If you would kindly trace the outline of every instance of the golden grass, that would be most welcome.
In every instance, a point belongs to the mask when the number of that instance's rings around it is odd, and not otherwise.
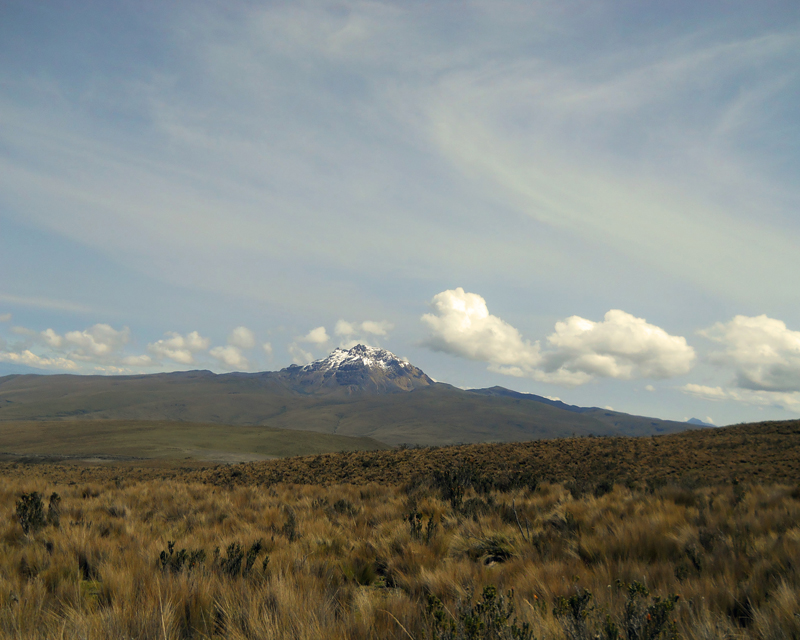
[[[502,594],[513,588],[518,620],[530,624],[536,638],[566,638],[564,620],[552,614],[557,598],[588,589],[593,593],[588,625],[600,625],[607,614],[620,621],[627,598],[616,582],[641,582],[657,595],[681,594],[673,616],[683,638],[800,638],[800,492],[786,484],[731,484],[693,488],[669,485],[652,489],[617,484],[608,492],[577,494],[562,483],[541,483],[538,487],[478,493],[470,489],[457,509],[425,481],[409,486],[382,484],[336,484],[214,485],[178,477],[139,479],[117,468],[117,479],[87,479],[81,468],[31,467],[6,469],[0,489],[0,638],[302,638],[315,639],[422,638],[430,629],[425,607],[429,593],[438,597],[454,616],[466,601],[477,598],[485,585],[495,585]],[[62,496],[60,522],[25,535],[14,512],[20,495],[34,491]],[[258,540],[261,544],[249,572],[231,569],[236,544],[245,552]],[[206,553],[192,569],[169,564],[181,549]],[[421,527],[415,532],[407,516],[417,512]],[[174,540],[173,555],[158,560]]]
[[[105,465],[0,463],[0,638],[329,638],[333,639],[422,638],[434,631],[426,606],[432,594],[454,618],[490,584],[503,594],[512,589],[518,623],[528,623],[537,639],[594,638],[609,615],[622,629],[628,595],[623,585],[640,582],[658,597],[682,596],[670,616],[682,638],[800,638],[800,442],[800,422],[736,427],[643,439],[583,438],[529,443],[346,453],[228,466],[178,466],[164,462]],[[20,496],[36,491],[46,499],[55,491],[61,496],[59,523],[25,533],[15,512]],[[580,627],[553,613],[560,596],[574,597],[586,589],[593,593]],[[449,471],[473,484],[461,495],[446,490]]]

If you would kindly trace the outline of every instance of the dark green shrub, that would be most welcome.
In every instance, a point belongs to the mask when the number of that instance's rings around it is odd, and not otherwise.
[[[55,527],[60,527],[61,499],[58,493],[54,492],[50,496],[48,503],[47,519],[48,523]]]
[[[599,498],[607,494],[612,492],[614,487],[614,483],[609,480],[602,480],[595,486],[594,491],[594,496]]]
[[[357,513],[357,509],[353,503],[346,499],[338,499],[333,505],[333,510],[337,513],[343,515],[353,516]]]
[[[590,605],[593,595],[587,588],[568,598],[563,595],[557,598],[553,611],[554,615],[561,623],[566,635],[569,640],[587,640],[592,637],[589,628],[589,614],[594,610]]]
[[[494,586],[490,585],[484,588],[481,599],[473,605],[469,601],[460,604],[454,618],[448,613],[440,599],[433,595],[428,597],[427,613],[428,631],[432,640],[534,640],[533,633],[528,623],[519,623],[515,615],[515,609],[513,601],[513,591],[509,591],[506,596],[499,594]]]
[[[405,519],[409,524],[410,535],[412,539],[419,540],[422,534],[422,514],[413,510],[412,512],[407,515]]]
[[[477,476],[474,468],[470,465],[463,464],[455,468],[444,470],[437,470],[433,472],[432,481],[434,486],[440,491],[442,498],[450,503],[453,510],[457,510],[461,507],[466,489],[470,487]]]
[[[174,550],[175,542],[169,541],[167,550],[160,553],[159,562],[162,570],[168,569],[174,573],[178,573],[184,569],[190,570],[190,571],[203,564],[206,558],[206,552],[201,549],[194,550],[180,549],[176,554]]]
[[[26,536],[29,532],[35,532],[44,527],[46,523],[44,511],[44,507],[41,496],[38,492],[34,492],[27,494],[22,494],[16,504],[16,516]]]
[[[669,622],[669,615],[674,609],[679,597],[678,595],[671,595],[664,599],[657,596],[650,597],[650,591],[642,584],[635,581],[627,586],[627,598],[624,615],[624,627],[627,640],[655,640],[664,634],[669,638],[677,638],[677,631],[675,622]]]
[[[233,577],[239,575],[241,571],[245,553],[241,545],[235,542],[229,544],[226,550],[226,557],[220,559],[219,564],[219,568],[223,574]]]
[[[617,588],[626,590],[627,596],[622,618],[618,623],[608,614],[601,618],[596,608],[591,606],[592,594],[589,590],[585,589],[568,598],[562,595],[556,599],[553,613],[559,620],[569,640],[591,640],[596,639],[615,640],[655,640],[661,638],[678,639],[676,622],[669,620],[669,615],[674,609],[680,596],[671,595],[663,599],[657,596],[651,596],[646,587],[637,581],[627,584],[617,581]]]

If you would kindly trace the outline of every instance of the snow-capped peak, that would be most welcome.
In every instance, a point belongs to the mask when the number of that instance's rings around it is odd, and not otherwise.
[[[411,366],[409,362],[400,358],[389,351],[359,344],[349,349],[336,348],[330,355],[323,359],[317,360],[303,367],[304,371],[316,370],[321,371],[351,367],[361,365],[368,368],[377,368],[386,369],[397,366],[404,368]]]

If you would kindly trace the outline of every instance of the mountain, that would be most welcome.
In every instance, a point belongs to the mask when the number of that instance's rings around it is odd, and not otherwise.
[[[594,408],[581,408],[531,394],[523,394],[498,387],[466,391],[431,379],[418,368],[388,352],[359,345],[349,350],[338,349],[326,358],[304,366],[292,366],[276,372],[215,374],[208,370],[132,376],[23,375],[0,378],[0,422],[35,420],[83,420],[170,421],[249,426],[264,426],[370,438],[389,444],[436,445],[475,442],[510,442],[578,435],[652,435],[681,431],[691,427],[686,423],[661,420]]]
[[[280,371],[278,375],[291,388],[296,391],[309,394],[340,393],[348,395],[370,393],[396,393],[407,392],[434,384],[433,380],[416,367],[388,351],[363,345],[358,345],[348,350],[337,348],[328,357],[304,366],[294,365]]]
[[[688,420],[687,419],[686,423],[691,425],[705,427],[717,427],[713,423],[705,422],[696,418],[692,418]]]
[[[25,365],[4,362],[0,362],[0,376],[34,374],[46,375],[50,373],[49,371],[32,367]]]

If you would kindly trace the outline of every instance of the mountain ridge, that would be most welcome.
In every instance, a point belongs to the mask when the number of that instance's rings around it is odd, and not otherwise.
[[[205,370],[123,376],[19,375],[0,378],[0,422],[34,420],[106,420],[177,421],[238,426],[264,426],[370,438],[390,444],[438,445],[477,442],[509,442],[577,435],[654,435],[685,430],[693,425],[595,408],[578,407],[532,394],[525,394],[499,387],[466,391],[432,379],[417,368],[387,351],[377,355],[361,344],[362,349],[334,351],[330,356],[306,365],[295,365],[273,372],[215,374]]]

